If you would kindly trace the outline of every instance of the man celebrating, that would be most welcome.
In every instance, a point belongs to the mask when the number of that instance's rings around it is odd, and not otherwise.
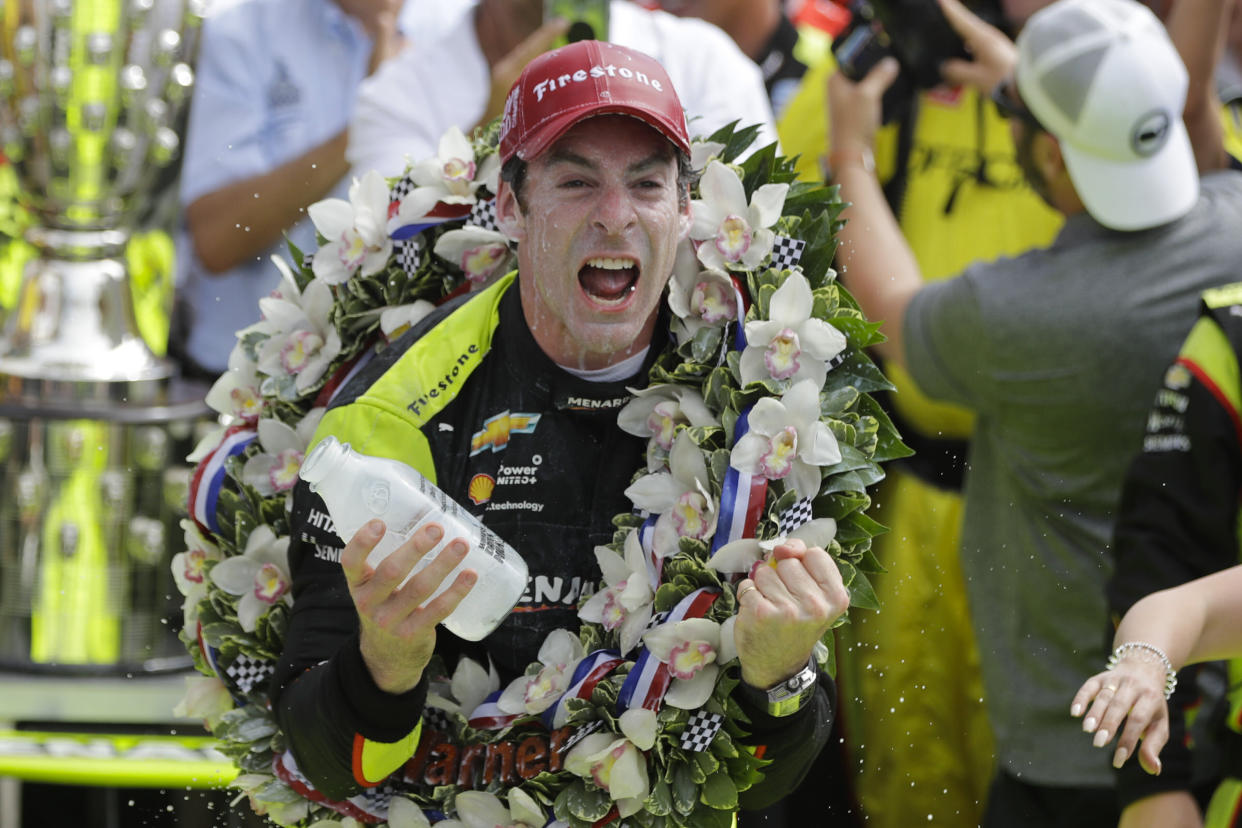
[[[1242,257],[1242,177],[1228,171],[1199,178],[1182,116],[1188,86],[1187,71],[1158,19],[1135,0],[1061,0],[1032,15],[1015,45],[951,0],[940,3],[968,44],[977,78],[1000,82],[992,96],[1010,122],[1019,161],[1033,189],[1067,219],[1050,248],[971,267],[957,277],[925,286],[875,177],[871,154],[883,90],[896,76],[895,64],[883,63],[857,85],[837,74],[829,89],[833,136],[832,165],[849,208],[841,238],[845,280],[869,318],[885,320],[885,356],[905,366],[925,393],[972,408],[979,415],[970,450],[961,553],[998,761],[983,824],[992,826],[1095,826],[1118,823],[1118,805],[1109,763],[1082,740],[1063,710],[1084,676],[1097,672],[1108,654],[1109,620],[1104,590],[1112,565],[1108,549],[1124,471],[1140,441],[1152,393],[1192,323],[1202,290],[1234,280]],[[1124,805],[1126,825],[1185,825],[1194,806],[1182,780],[1165,779],[1163,791]]]
[[[623,494],[643,450],[642,441],[618,429],[615,412],[664,346],[667,325],[660,306],[678,245],[690,229],[688,137],[683,109],[663,67],[642,53],[607,43],[584,41],[541,56],[524,70],[506,100],[499,149],[504,168],[497,198],[497,216],[507,235],[518,241],[518,271],[493,286],[440,309],[376,358],[344,389],[319,426],[364,453],[395,457],[413,465],[448,493],[464,493],[480,474],[497,481],[482,519],[526,558],[532,583],[559,586],[529,590],[509,618],[477,646],[436,628],[474,583],[475,573],[464,570],[441,596],[421,606],[467,552],[457,540],[403,586],[399,584],[442,535],[439,526],[428,526],[374,569],[364,561],[383,533],[382,524],[363,527],[338,554],[342,541],[322,528],[323,503],[302,484],[295,490],[290,553],[295,603],[273,694],[274,706],[300,770],[323,795],[339,799],[380,783],[415,755],[428,682],[426,667],[435,652],[451,663],[464,652],[494,665],[504,681],[519,676],[552,630],[578,626],[575,605],[583,587],[597,583],[601,572],[588,550],[612,538],[611,516],[630,509]],[[825,739],[832,718],[827,696],[816,687],[811,648],[849,603],[840,575],[828,553],[795,540],[778,547],[775,564],[739,585],[740,607],[734,631],[743,680],[736,692],[756,744],[764,745],[765,782],[743,794],[743,807],[760,807],[792,789]],[[471,445],[499,415],[523,420],[498,451]],[[445,378],[452,379],[426,405],[408,405]]]

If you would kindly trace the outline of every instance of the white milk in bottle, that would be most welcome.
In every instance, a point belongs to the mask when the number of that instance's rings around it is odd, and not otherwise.
[[[394,460],[361,454],[332,436],[326,436],[303,461],[299,474],[323,500],[339,535],[346,543],[368,521],[378,517],[386,526],[385,534],[366,560],[373,568],[416,532],[424,521],[440,523],[444,530],[443,540],[414,566],[410,578],[435,557],[453,538],[464,538],[470,550],[463,562],[445,577],[428,601],[450,586],[459,572],[467,567],[478,573],[476,584],[442,624],[457,636],[469,640],[480,640],[496,628],[520,598],[527,583],[527,567],[520,554],[410,466]]]

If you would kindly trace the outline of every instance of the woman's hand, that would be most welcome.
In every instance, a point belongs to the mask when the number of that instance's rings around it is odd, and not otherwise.
[[[1074,697],[1070,715],[1077,717],[1087,713],[1083,723],[1083,731],[1096,734],[1093,743],[1097,747],[1104,747],[1121,730],[1112,765],[1119,768],[1134,753],[1138,740],[1143,739],[1138,761],[1148,773],[1159,774],[1161,769],[1159,754],[1169,736],[1168,708],[1165,699],[1166,669],[1161,661],[1147,659],[1140,651],[1128,653],[1113,669],[1097,674],[1086,681]]]

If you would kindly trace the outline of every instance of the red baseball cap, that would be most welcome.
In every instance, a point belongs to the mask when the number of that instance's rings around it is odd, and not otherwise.
[[[540,55],[526,66],[510,91],[505,104],[498,151],[503,164],[515,155],[525,160],[534,159],[574,125],[590,117],[607,114],[624,114],[638,118],[659,131],[682,151],[689,153],[689,139],[684,110],[665,70],[655,59],[641,52],[607,42],[582,40]]]

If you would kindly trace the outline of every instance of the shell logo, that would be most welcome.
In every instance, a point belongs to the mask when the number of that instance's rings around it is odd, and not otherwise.
[[[492,476],[480,473],[475,475],[468,484],[467,494],[471,502],[477,505],[488,502],[491,498],[495,485],[495,480]]]

